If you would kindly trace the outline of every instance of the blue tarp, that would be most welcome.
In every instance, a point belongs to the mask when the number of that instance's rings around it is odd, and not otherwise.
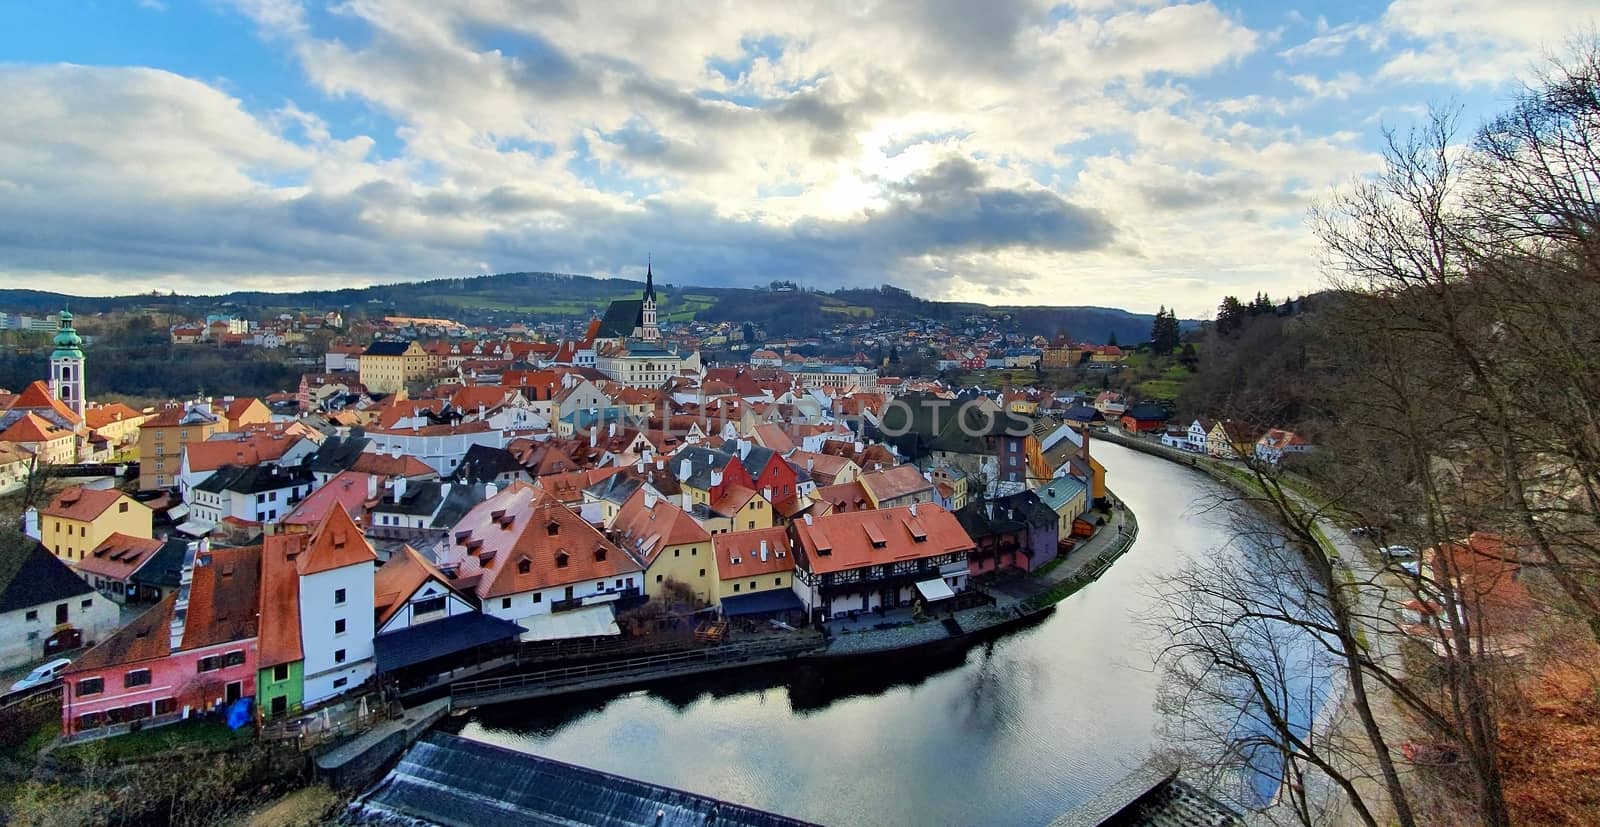
[[[251,712],[251,698],[239,698],[228,707],[226,714],[226,722],[230,729],[236,730],[251,723],[252,719]]]
[[[736,595],[722,598],[721,605],[724,616],[733,617],[790,611],[802,611],[804,607],[798,596],[792,591],[785,589],[776,589],[745,595]]]
[[[394,632],[378,635],[374,641],[376,666],[379,671],[390,671],[470,649],[479,645],[516,638],[525,631],[521,626],[511,621],[474,612],[469,612],[425,623]]]

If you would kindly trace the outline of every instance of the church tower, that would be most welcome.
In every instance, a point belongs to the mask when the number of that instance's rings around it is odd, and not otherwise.
[[[647,275],[641,310],[639,337],[645,341],[658,341],[660,337],[656,314],[656,294],[653,282],[653,265],[647,260]]]
[[[59,315],[59,329],[53,340],[54,349],[51,355],[51,377],[50,384],[53,395],[82,418],[86,409],[84,375],[84,355],[81,349],[82,340],[73,328],[73,315],[65,308]]]

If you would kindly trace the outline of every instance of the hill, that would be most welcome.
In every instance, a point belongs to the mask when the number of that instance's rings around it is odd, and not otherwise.
[[[349,318],[398,314],[449,317],[471,324],[572,320],[601,314],[612,299],[637,297],[642,285],[635,281],[549,273],[510,273],[293,293],[239,291],[217,296],[170,294],[87,297],[25,289],[0,289],[0,309],[42,316],[66,306],[84,313],[143,310],[156,314],[193,318],[216,312],[234,312],[252,319],[283,312],[339,310]],[[1153,316],[1100,307],[1000,307],[971,303],[928,301],[896,288],[844,289],[828,293],[783,289],[665,285],[661,285],[661,316],[665,322],[712,321],[753,322],[774,336],[808,335],[848,319],[961,321],[969,317],[1013,322],[1017,329],[1047,335],[1067,333],[1080,340],[1103,342],[1114,336],[1123,344],[1148,338]]]

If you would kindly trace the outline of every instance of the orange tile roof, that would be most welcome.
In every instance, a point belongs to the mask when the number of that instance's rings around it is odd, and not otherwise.
[[[497,385],[481,385],[461,388],[452,395],[449,401],[452,408],[464,412],[476,412],[481,405],[487,411],[491,411],[507,403],[508,399],[518,394],[515,390]]]
[[[611,524],[611,528],[618,536],[618,543],[632,552],[648,566],[668,547],[710,542],[711,536],[698,522],[676,505],[651,493],[640,487],[628,498]]]
[[[162,539],[140,538],[114,531],[89,554],[73,566],[78,572],[98,575],[115,580],[125,580],[129,577],[154,554],[164,546]]]
[[[243,438],[215,439],[185,444],[182,449],[187,456],[190,471],[213,471],[227,464],[251,466],[280,459],[300,438],[268,434],[257,434]]]
[[[409,545],[405,545],[378,569],[374,581],[375,607],[378,612],[377,624],[380,628],[404,607],[408,599],[430,579],[436,580],[448,590],[456,591],[450,580],[435,566]]]
[[[296,567],[301,576],[309,575],[364,563],[370,564],[378,559],[376,553],[346,509],[333,508],[314,531],[305,552],[297,556]]]
[[[67,670],[67,674],[78,673],[121,664],[127,664],[167,657],[170,653],[169,629],[177,596],[177,592],[170,592],[160,601],[96,646],[75,658]]]
[[[10,409],[48,409],[67,422],[75,425],[81,422],[80,417],[64,403],[53,395],[45,382],[37,380],[30,384],[11,401]]]
[[[252,397],[240,397],[235,399],[226,407],[223,417],[231,422],[235,421],[246,414],[252,405],[261,404],[259,399]]]
[[[458,582],[476,577],[475,592],[484,599],[594,580],[612,579],[640,573],[644,568],[572,509],[522,483],[514,483],[494,497],[478,504],[454,526],[443,565],[455,565]]]
[[[119,422],[143,418],[144,414],[122,403],[100,404],[87,409],[85,413],[86,424],[91,429],[98,429]]]
[[[257,637],[260,588],[261,545],[236,548],[212,549],[210,565],[195,567],[180,650],[192,649]]]
[[[869,510],[873,508],[872,501],[868,496],[866,491],[859,482],[851,482],[818,487],[813,495],[816,500],[829,506],[829,513]]]
[[[290,525],[309,527],[321,524],[337,504],[357,521],[364,520],[368,509],[368,478],[374,475],[348,470],[336,475],[303,499],[281,522]],[[380,479],[377,488],[380,498],[386,481]]]
[[[279,533],[263,537],[261,588],[260,597],[259,668],[267,668],[304,659],[300,637],[299,576],[295,560],[304,552],[311,535],[304,533]]]
[[[725,486],[721,497],[709,504],[710,511],[723,516],[733,516],[759,494],[750,488],[734,484]]]
[[[0,432],[0,440],[16,443],[36,443],[49,442],[71,436],[73,432],[59,427],[34,413],[28,412],[16,420],[4,432]]]
[[[728,580],[792,571],[795,566],[795,557],[791,550],[787,529],[779,527],[723,533],[712,538],[719,579]],[[761,546],[764,540],[768,551],[766,561],[761,560]]]
[[[914,507],[905,507],[824,515],[792,524],[808,567],[813,573],[826,573],[970,550],[975,545],[953,514],[935,505],[923,504]],[[875,547],[875,542],[881,542],[883,547]]]
[[[399,436],[444,436],[487,432],[493,430],[487,422],[476,421],[452,425],[448,424],[432,425],[410,428],[401,427],[395,428],[374,427],[368,429],[368,433]]]
[[[368,452],[360,453],[349,470],[391,478],[396,477],[416,478],[421,477],[436,477],[438,472],[414,455],[402,454],[399,458],[385,453]]]
[[[931,490],[932,485],[914,465],[902,465],[862,474],[857,481],[880,502],[923,491]]]
[[[60,491],[40,513],[45,516],[55,517],[87,522],[95,520],[107,509],[127,495],[116,489],[97,490],[85,488],[81,486],[71,486]]]

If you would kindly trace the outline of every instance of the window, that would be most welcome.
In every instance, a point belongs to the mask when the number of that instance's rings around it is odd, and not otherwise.
[[[140,669],[138,670],[132,670],[125,673],[123,683],[125,688],[149,685],[151,682],[151,674],[149,669]]]
[[[740,584],[735,583],[733,586],[733,591],[736,593],[740,592],[741,589]]]
[[[346,629],[346,620],[342,618],[334,620],[334,635],[341,635],[345,633]]]
[[[216,670],[221,668],[221,658],[217,656],[207,656],[200,659],[197,663],[197,672],[202,673]]]
[[[512,603],[512,599],[508,597],[502,599],[501,606],[502,609],[507,609],[511,608]]]
[[[340,588],[335,590],[334,595],[334,601],[335,605],[343,605],[346,601],[346,589]]]
[[[28,610],[25,615],[25,620],[31,622],[38,622],[38,614],[37,610]]]
[[[674,549],[674,557],[681,557],[681,549]]]
[[[757,581],[750,581],[750,588],[752,591],[758,588]]]
[[[65,603],[60,603],[55,608],[56,624],[64,624],[68,622],[68,605]]]
[[[697,547],[692,547],[691,550],[691,556],[697,556]]]
[[[289,680],[290,670],[289,664],[280,664],[273,667],[272,680],[278,682]]]
[[[89,610],[92,606],[93,602],[92,598],[82,600],[79,607],[84,610]],[[122,583],[115,584],[119,587],[118,590],[120,592]]]
[[[78,729],[81,730],[97,728],[102,724],[102,717],[100,713],[87,713],[78,717]]]
[[[154,701],[154,710],[156,715],[165,715],[175,713],[177,710],[175,698],[164,698]]]
[[[447,607],[447,597],[443,595],[428,598],[414,602],[412,607],[413,615],[426,615],[445,611]]]
[[[567,568],[569,561],[569,556],[564,552],[559,552],[556,556],[555,560],[557,568]],[[528,563],[524,559],[523,564]]]
[[[245,664],[245,654],[242,650],[228,651],[223,655],[222,664],[225,667],[239,666]]]
[[[119,513],[127,513],[129,509],[129,506],[127,502],[121,502],[118,506]]]
[[[660,574],[658,574],[656,578],[656,582],[658,583],[662,583],[664,578],[664,576]]]
[[[80,697],[96,695],[103,692],[103,678],[97,677],[92,678],[87,678],[76,681],[77,693]]]
[[[342,649],[334,651],[334,659],[336,663],[343,663],[346,659],[346,650]]]
[[[542,603],[542,593],[535,592],[532,596],[532,603],[537,604]]]
[[[702,568],[700,569],[699,570],[699,576],[704,577],[706,574],[706,569]]]
[[[774,578],[774,586],[782,586],[783,582],[781,577]]]
[[[598,562],[604,562],[606,559],[606,549],[602,547],[598,547],[595,551],[595,560]]]
[[[519,574],[528,574],[531,570],[531,561],[525,558],[518,561],[517,568]],[[558,554],[556,562],[558,567],[565,567],[567,563],[567,558],[565,554]]]
[[[333,688],[337,689],[345,687],[348,683],[348,679],[343,677],[336,679],[332,683]]]

